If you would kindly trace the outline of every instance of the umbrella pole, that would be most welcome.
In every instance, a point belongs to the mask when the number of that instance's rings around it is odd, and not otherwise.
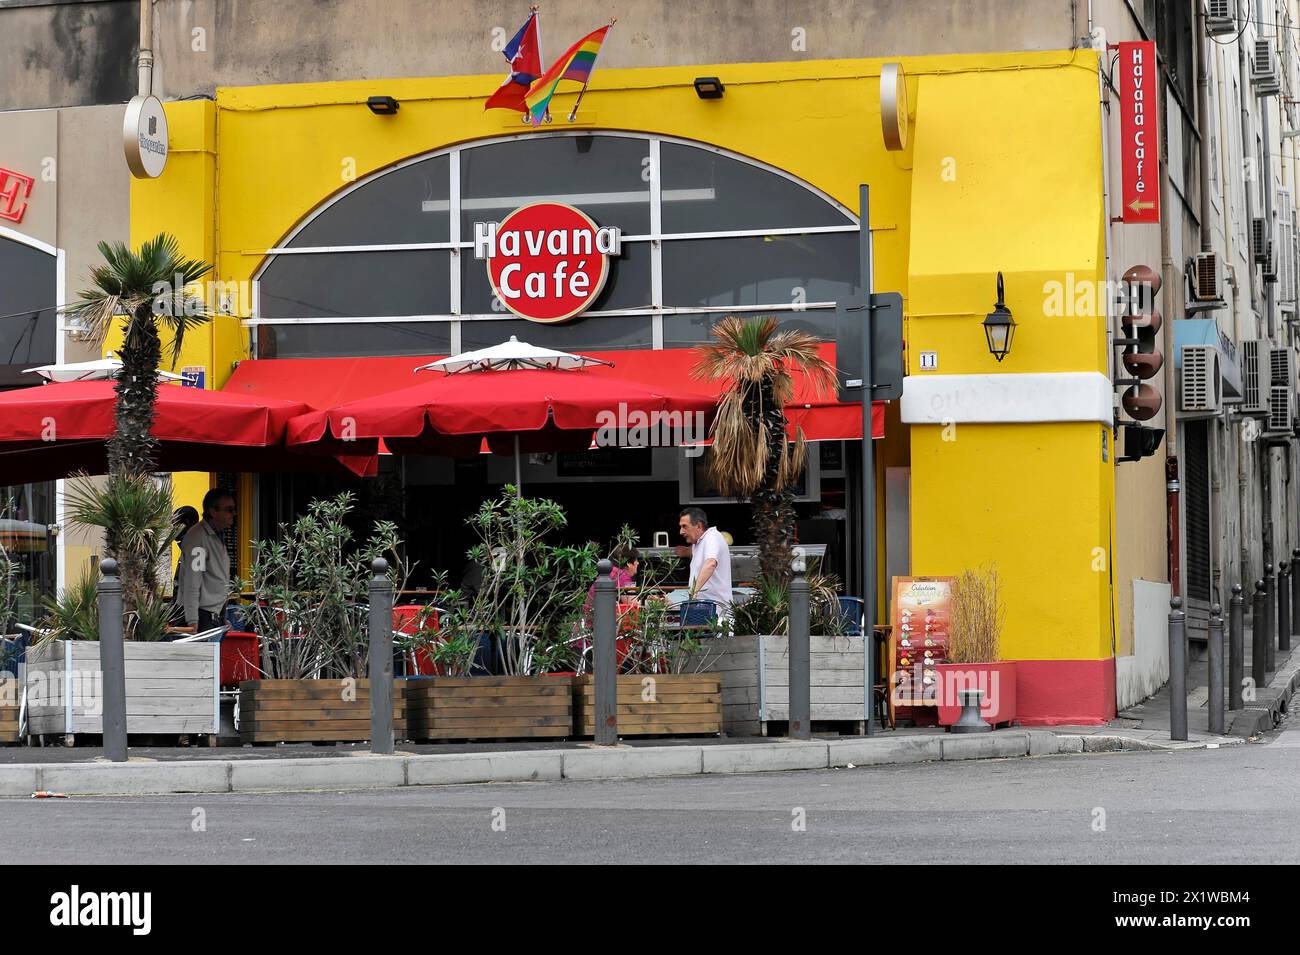
[[[515,433],[514,437],[515,481],[517,501],[522,499],[522,482],[519,434]],[[516,645],[522,657],[524,634],[524,600],[517,598],[518,610],[518,616],[516,634]],[[524,564],[524,546],[522,530],[516,519],[517,543],[517,557],[519,564],[519,579],[523,580]]]

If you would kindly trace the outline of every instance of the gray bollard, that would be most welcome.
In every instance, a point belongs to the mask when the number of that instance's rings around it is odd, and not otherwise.
[[[1276,609],[1276,586],[1275,569],[1273,563],[1267,563],[1265,569],[1265,589],[1266,599],[1265,603],[1266,665],[1266,671],[1271,674],[1276,668],[1277,624]]]
[[[984,694],[984,690],[965,687],[956,691],[957,701],[962,708],[961,712],[957,721],[949,727],[948,732],[958,734],[991,732],[994,727],[982,717],[982,705]]]
[[[1170,739],[1176,741],[1188,740],[1187,719],[1186,673],[1186,633],[1185,618],[1180,597],[1174,596],[1170,601],[1171,610],[1168,621],[1169,661],[1170,666],[1169,701]]]
[[[1224,622],[1220,605],[1216,602],[1211,608],[1208,630],[1209,647],[1208,652],[1209,732],[1222,735],[1225,731],[1224,690]]]
[[[1277,599],[1278,624],[1277,628],[1278,638],[1278,651],[1290,651],[1291,627],[1291,591],[1290,578],[1293,571],[1284,560],[1279,562],[1279,569]]]
[[[1243,708],[1244,650],[1244,606],[1243,589],[1239,583],[1232,586],[1232,596],[1229,602],[1228,670],[1229,710],[1239,710]]]
[[[101,562],[97,593],[97,604],[99,616],[99,644],[102,681],[102,714],[103,746],[106,758],[114,762],[126,762],[128,749],[125,689],[123,614],[123,597],[117,562],[109,557]],[[63,692],[70,692],[66,685]]]
[[[1260,579],[1255,582],[1255,592],[1252,599],[1252,678],[1257,692],[1267,685],[1266,664],[1267,660],[1266,609],[1267,598],[1264,581]]]
[[[388,562],[382,558],[376,558],[372,563],[372,577],[369,584],[369,655],[368,664],[371,726],[370,751],[375,754],[390,755],[394,752],[392,623],[393,589],[388,573]]]
[[[598,575],[595,587],[594,610],[594,658],[593,663],[595,710],[595,743],[602,745],[615,745],[618,741],[617,716],[616,615],[617,586],[611,575],[613,567],[609,560],[601,560],[598,565]]]
[[[800,561],[796,559],[795,574],[789,586],[788,608],[789,612],[789,646],[788,669],[789,691],[789,738],[806,740],[811,738],[810,664],[810,620],[809,585]]]

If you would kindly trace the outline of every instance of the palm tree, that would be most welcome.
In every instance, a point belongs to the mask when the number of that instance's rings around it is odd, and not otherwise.
[[[137,253],[121,242],[97,244],[106,263],[91,270],[91,287],[79,293],[79,300],[64,309],[66,315],[88,331],[90,339],[102,346],[119,315],[126,320],[118,356],[123,366],[116,380],[115,428],[107,443],[109,478],[104,488],[80,481],[70,495],[73,520],[104,528],[106,550],[119,561],[127,609],[144,607],[156,593],[153,564],[170,538],[170,490],[155,486],[151,473],[156,469],[156,440],[152,435],[164,333],[170,334],[172,366],[179,356],[186,331],[211,318],[204,299],[186,290],[210,272],[212,265],[183,257],[177,238],[164,233],[144,243]]]
[[[212,265],[183,257],[176,237],[163,233],[144,243],[137,254],[124,244],[100,242],[97,247],[107,263],[91,269],[91,288],[80,292],[78,301],[66,307],[64,312],[88,331],[90,339],[102,346],[117,316],[125,317],[123,341],[118,354],[123,366],[116,383],[115,431],[106,445],[110,475],[151,473],[155,468],[155,440],[151,434],[162,353],[162,331],[171,332],[171,365],[178,359],[186,331],[210,319],[210,313],[203,298],[189,293],[186,288],[211,272]]]
[[[753,529],[758,546],[761,574],[769,581],[787,583],[792,575],[791,563],[795,518],[792,486],[804,467],[806,449],[801,428],[794,442],[787,441],[785,405],[793,397],[793,371],[801,372],[817,394],[836,389],[835,369],[818,354],[819,339],[799,330],[779,330],[779,323],[772,316],[751,321],[732,316],[720,320],[711,331],[715,342],[697,346],[701,357],[694,373],[700,379],[726,381],[712,429],[712,475],[723,495],[749,498],[753,509]]]

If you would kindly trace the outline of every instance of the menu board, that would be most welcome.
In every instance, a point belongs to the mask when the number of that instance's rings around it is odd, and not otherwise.
[[[955,577],[894,577],[892,591],[889,660],[890,670],[889,679],[891,708],[899,706],[932,706],[936,704],[938,676],[934,666],[947,662],[949,633],[952,620],[952,603]]]

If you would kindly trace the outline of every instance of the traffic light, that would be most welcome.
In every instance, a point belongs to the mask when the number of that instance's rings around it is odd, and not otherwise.
[[[1127,388],[1121,397],[1121,405],[1130,418],[1137,421],[1147,421],[1154,417],[1162,408],[1162,398],[1156,388],[1146,382],[1157,375],[1163,366],[1163,356],[1157,345],[1163,318],[1155,306],[1155,299],[1161,288],[1161,276],[1148,266],[1138,265],[1126,270],[1121,279],[1119,302],[1120,321],[1125,337],[1115,339],[1113,344],[1124,349],[1121,359],[1122,366],[1132,377],[1115,378],[1115,386]]]
[[[1147,428],[1140,425],[1124,424],[1122,428],[1123,454],[1116,458],[1117,462],[1133,462],[1152,455],[1158,450],[1164,435],[1164,429]]]

